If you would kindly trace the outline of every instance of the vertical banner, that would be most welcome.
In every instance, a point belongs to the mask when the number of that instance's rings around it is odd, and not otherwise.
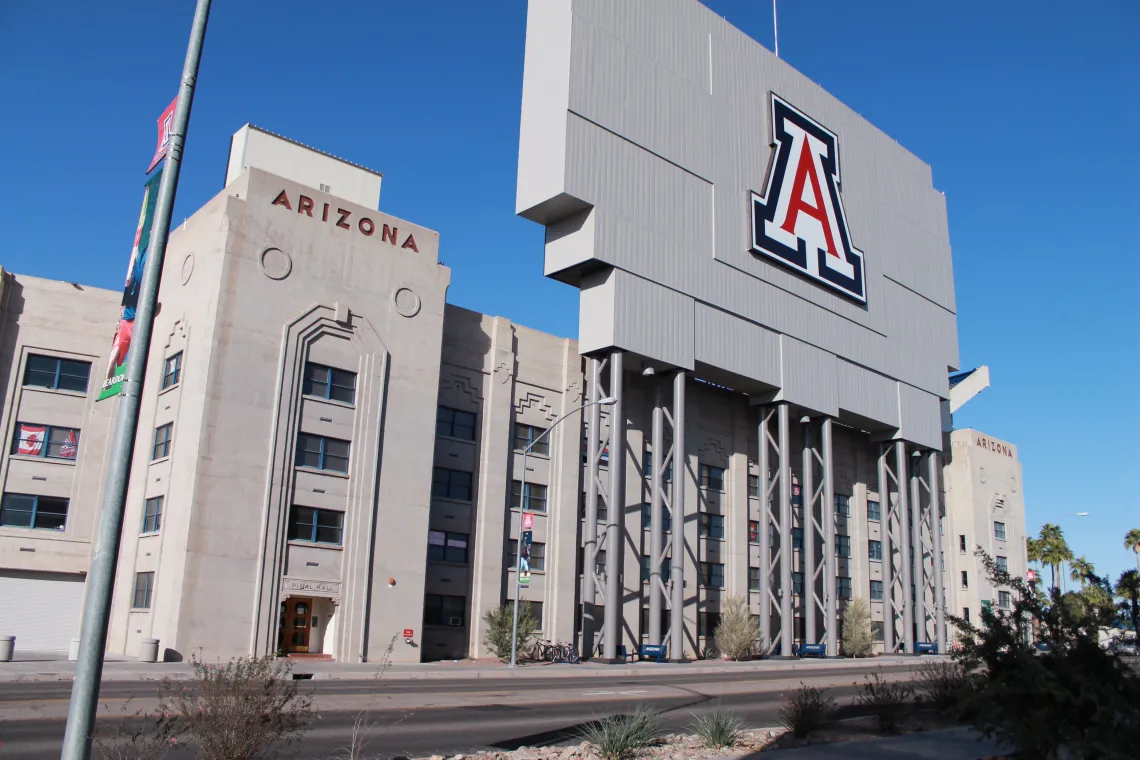
[[[103,384],[97,401],[117,395],[121,392],[127,358],[130,347],[138,298],[158,193],[159,186],[163,172],[159,170],[146,183],[143,202],[126,276],[119,323],[114,337]]]
[[[157,126],[158,132],[158,141],[155,154],[146,171],[148,175],[166,155],[169,148],[175,110],[177,103],[177,96],[159,117]]]
[[[524,586],[529,585],[530,581],[530,563],[533,531],[528,530],[522,532],[522,539],[520,546],[519,585]]]

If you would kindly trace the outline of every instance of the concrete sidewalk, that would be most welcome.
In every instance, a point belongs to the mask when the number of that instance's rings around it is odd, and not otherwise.
[[[1013,750],[1003,749],[997,742],[985,738],[972,728],[954,728],[866,740],[815,745],[797,748],[754,753],[721,760],[758,760],[765,757],[774,760],[830,760],[834,758],[882,758],[904,760],[982,760],[990,758],[1013,756]]]
[[[335,679],[368,680],[379,676],[386,680],[447,679],[477,679],[579,677],[626,677],[631,676],[755,672],[759,673],[776,672],[808,675],[823,669],[861,669],[877,665],[895,668],[918,663],[918,657],[883,656],[875,658],[852,660],[847,659],[765,660],[741,662],[715,661],[696,661],[688,663],[667,663],[639,662],[620,665],[531,663],[513,669],[502,663],[493,661],[453,661],[417,664],[346,663],[301,660],[294,662],[294,673],[308,676],[315,680]],[[15,662],[0,663],[0,682],[51,681],[69,681],[74,679],[75,664],[59,653],[17,652]],[[132,659],[113,657],[104,661],[103,681],[146,681],[167,678],[181,680],[192,676],[193,669],[189,663],[143,663]]]

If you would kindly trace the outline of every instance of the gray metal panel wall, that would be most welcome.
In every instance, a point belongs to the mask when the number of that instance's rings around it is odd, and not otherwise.
[[[893,429],[905,423],[923,445],[941,446],[941,435],[924,432],[937,427],[913,419],[931,406],[923,398],[947,396],[946,370],[958,365],[953,281],[944,196],[932,187],[931,168],[807,78],[694,0],[544,0],[530,3],[517,209],[525,217],[550,225],[546,271],[552,275],[591,261],[629,273],[693,301],[693,326],[670,322],[679,337],[667,339],[658,320],[644,316],[678,300],[660,289],[635,286],[623,291],[621,276],[608,296],[647,297],[646,303],[609,300],[610,318],[582,315],[583,326],[606,326],[582,337],[582,351],[604,349],[601,336],[653,360],[686,366],[678,343],[694,335],[693,359],[768,385],[777,377],[781,398],[827,413],[846,410]],[[859,304],[751,250],[750,191],[763,192],[771,155],[770,92],[776,93],[839,135],[841,199],[854,245],[865,253],[867,304]],[[581,310],[605,306],[600,291],[584,294]],[[560,224],[554,207],[570,209],[582,218]],[[773,365],[770,336],[783,335],[779,360]],[[552,170],[551,154],[566,159]],[[895,380],[919,392],[900,391]],[[736,348],[755,338],[756,347]],[[532,82],[552,83],[541,91]]]

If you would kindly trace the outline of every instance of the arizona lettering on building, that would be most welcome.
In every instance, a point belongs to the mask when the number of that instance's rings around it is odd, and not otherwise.
[[[976,446],[1005,456],[1009,458],[1015,458],[1013,451],[1010,446],[1001,442],[990,439],[979,435],[976,439]]]
[[[751,193],[753,238],[752,250],[793,268],[861,302],[866,302],[863,253],[852,244],[839,190],[840,186],[839,142],[837,135],[772,93],[771,100],[772,143],[776,152],[764,194]]]
[[[312,198],[302,194],[298,194],[295,206],[295,212],[326,223],[331,223],[340,228],[348,230],[356,229],[359,233],[369,238],[378,234],[382,242],[404,249],[409,249],[419,253],[413,234],[407,234],[399,244],[399,228],[385,224],[378,224],[366,216],[354,217],[353,212],[333,205],[327,202],[317,205]],[[271,203],[290,211],[294,211],[294,205],[291,201],[286,190],[281,190]]]

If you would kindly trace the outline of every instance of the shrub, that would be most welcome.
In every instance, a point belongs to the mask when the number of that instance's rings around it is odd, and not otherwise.
[[[661,730],[661,718],[649,707],[641,703],[631,714],[607,716],[587,725],[581,729],[580,734],[585,741],[593,745],[604,760],[624,760],[632,755],[636,750],[648,747],[655,743]]]
[[[756,651],[755,642],[758,634],[758,630],[752,619],[747,599],[740,597],[730,597],[722,602],[721,611],[721,619],[714,632],[715,646],[724,657],[731,660],[742,660],[750,658]]]
[[[796,738],[805,738],[823,726],[830,718],[835,709],[835,700],[827,695],[826,689],[806,685],[801,683],[800,688],[786,699],[778,710],[777,723],[791,731]]]
[[[959,663],[949,660],[930,660],[923,663],[917,670],[917,690],[923,699],[941,710],[948,710],[954,706],[959,696],[965,689],[969,681],[966,669]]]
[[[101,760],[161,760],[177,742],[177,728],[175,719],[159,714],[149,714],[140,709],[129,713],[130,698],[123,705],[121,710],[124,720],[107,721],[103,720],[97,721],[94,739],[95,748]],[[109,725],[114,725],[114,731],[108,734],[106,730]]]
[[[908,683],[899,681],[893,682],[883,680],[879,671],[867,675],[863,684],[854,684],[860,689],[855,703],[868,707],[877,721],[880,730],[886,733],[897,733],[902,715],[908,704],[914,699],[914,688]]]
[[[737,714],[719,709],[712,713],[704,716],[697,717],[689,729],[704,742],[706,747],[713,748],[723,748],[732,747],[739,743],[741,734],[745,728],[745,723]]]
[[[500,607],[489,610],[484,614],[483,619],[487,626],[483,640],[484,645],[499,659],[509,661],[511,655],[514,607],[513,603],[509,602]],[[520,604],[519,613],[517,649],[521,658],[523,652],[530,652],[530,643],[538,628],[538,622],[532,614],[528,604]]]
[[[167,678],[162,684],[158,715],[173,716],[177,735],[184,738],[199,757],[211,760],[255,760],[272,757],[279,747],[299,740],[307,730],[313,717],[311,696],[300,694],[298,681],[292,679],[292,665],[286,660],[272,660],[268,656],[232,659],[228,664],[205,664],[193,658],[193,678],[190,684],[175,684]]]
[[[842,654],[851,657],[865,657],[870,655],[873,647],[873,636],[871,628],[871,616],[868,601],[857,597],[850,600],[843,611],[841,644]]]

